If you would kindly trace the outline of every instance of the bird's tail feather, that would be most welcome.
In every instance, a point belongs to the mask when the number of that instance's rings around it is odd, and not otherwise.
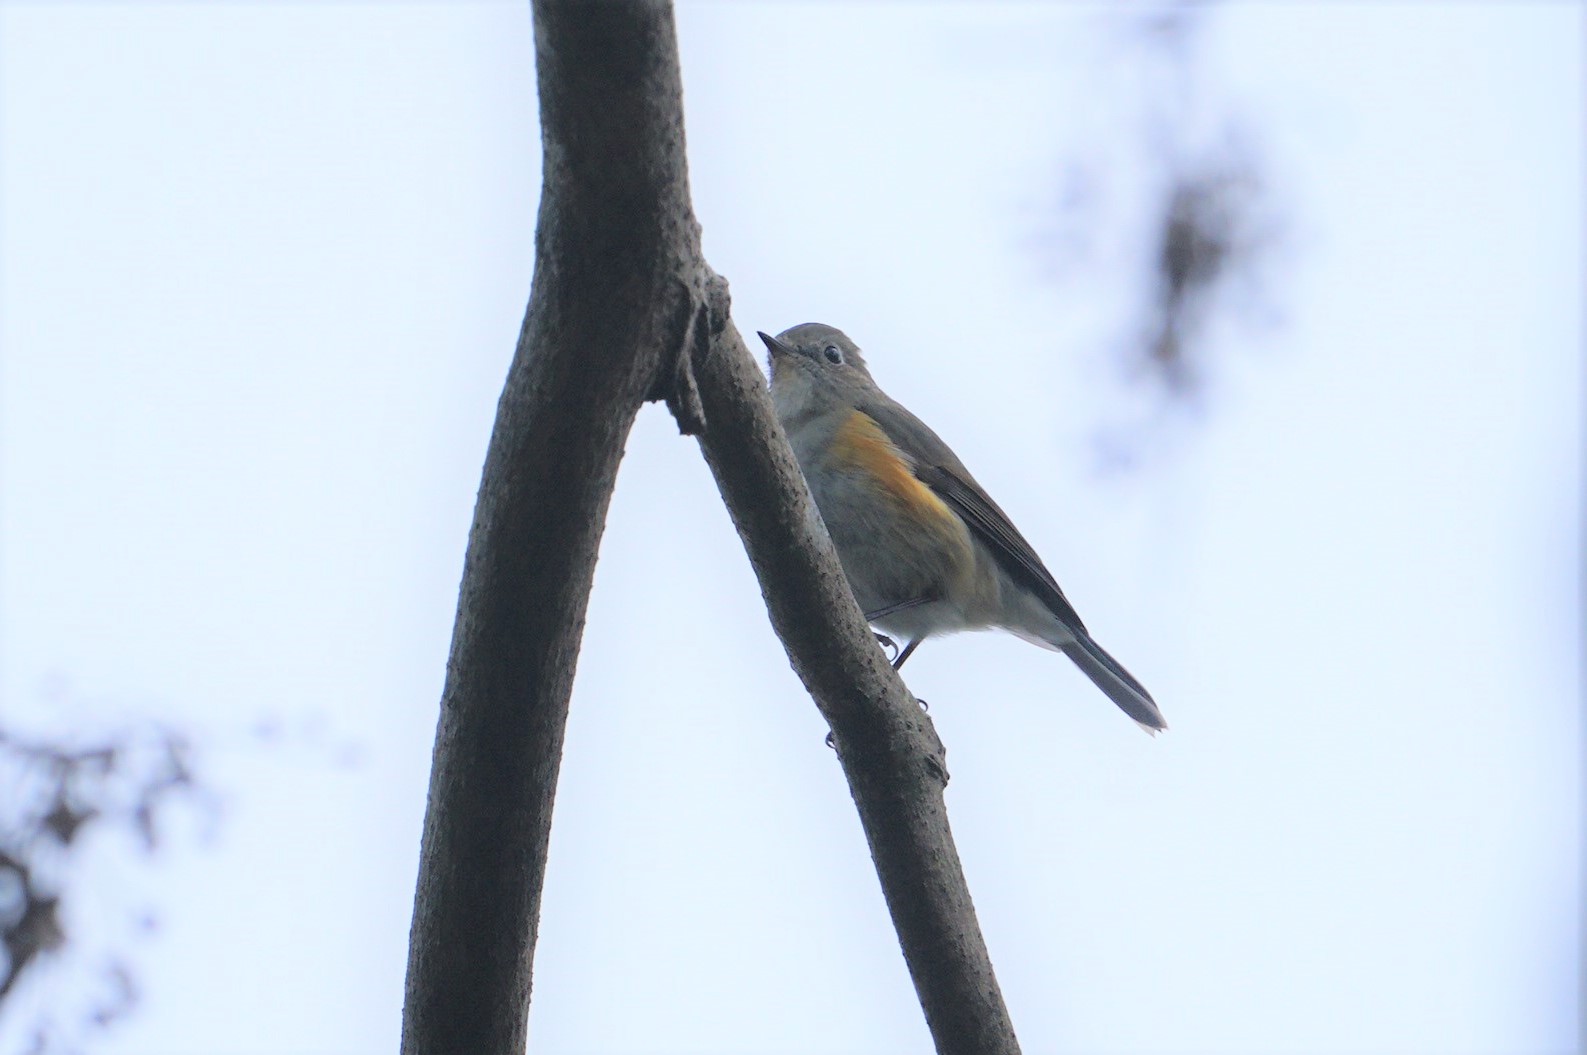
[[[1151,735],[1168,728],[1159,709],[1146,689],[1121,665],[1098,644],[1082,631],[1059,647],[1116,705]]]

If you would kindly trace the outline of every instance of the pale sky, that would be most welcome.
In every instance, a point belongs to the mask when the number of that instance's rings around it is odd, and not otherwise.
[[[1202,412],[1155,419],[1134,472],[1099,474],[1095,438],[1141,411],[1113,353],[1127,323],[1142,173],[1140,66],[1118,19],[1082,6],[683,5],[679,17],[694,200],[712,265],[730,280],[741,331],[828,321],[860,343],[879,382],[944,436],[1035,545],[1099,640],[1154,692],[1172,731],[1147,739],[1062,658],[1001,635],[930,641],[906,668],[949,750],[951,820],[1001,985],[1026,1052],[1567,1053],[1575,1046],[1579,978],[1583,14],[1574,4],[1234,5],[1210,14],[1197,50],[1202,104],[1231,107],[1258,136],[1284,230],[1270,281],[1274,320],[1218,329]],[[163,925],[129,948],[144,994],[136,1015],[92,1046],[116,1055],[387,1052],[395,1049],[428,763],[466,533],[492,416],[529,290],[539,165],[528,4],[60,4],[0,2],[0,704],[6,724],[48,733],[159,718],[191,726],[226,809],[217,835],[148,864],[104,846],[83,901],[84,959],[120,942],[128,907],[153,906]],[[597,569],[557,802],[529,1032],[535,1052],[902,1053],[930,1046],[841,774],[765,616],[758,589],[695,445],[650,406],[631,436]],[[1079,157],[1102,171],[1098,241],[1059,273],[1043,250],[1065,165]],[[92,970],[82,963],[30,998],[72,1002]],[[268,717],[291,734],[288,747],[261,749],[247,732]]]

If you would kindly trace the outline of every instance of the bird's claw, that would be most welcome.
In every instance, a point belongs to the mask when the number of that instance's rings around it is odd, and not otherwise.
[[[885,634],[873,631],[873,634],[878,644],[886,650],[892,650],[892,656],[888,658],[890,663],[894,662],[899,652],[899,647],[893,639]]]

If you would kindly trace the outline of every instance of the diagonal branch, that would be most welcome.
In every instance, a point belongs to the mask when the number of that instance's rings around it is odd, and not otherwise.
[[[938,1053],[1017,1053],[1018,1045],[996,981],[949,828],[943,794],[947,778],[942,746],[930,721],[876,645],[851,592],[770,401],[764,378],[735,328],[728,326],[696,369],[707,425],[699,441],[758,576],[772,622],[795,668],[828,723],[866,835],[896,930]]]

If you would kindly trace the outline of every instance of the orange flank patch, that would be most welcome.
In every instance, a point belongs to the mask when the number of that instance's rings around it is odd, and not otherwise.
[[[934,521],[957,526],[958,519],[944,502],[928,487],[915,477],[912,463],[894,444],[875,420],[861,410],[855,410],[836,432],[830,454],[831,461],[841,467],[865,472],[896,502],[927,523]]]

